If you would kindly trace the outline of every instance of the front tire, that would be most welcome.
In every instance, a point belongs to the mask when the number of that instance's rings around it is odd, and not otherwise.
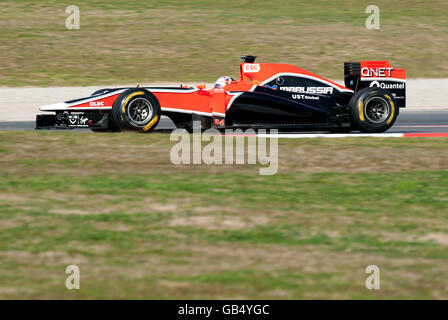
[[[379,133],[387,131],[395,122],[399,112],[396,102],[392,95],[388,92],[380,88],[367,87],[356,92],[351,99],[349,105],[349,112],[351,121],[359,131],[367,133]]]
[[[139,88],[130,89],[122,93],[115,101],[112,108],[112,118],[115,124],[117,124],[120,128],[125,129],[135,130],[143,132],[149,132],[156,127],[160,119],[161,111],[159,103],[156,97],[147,90]]]

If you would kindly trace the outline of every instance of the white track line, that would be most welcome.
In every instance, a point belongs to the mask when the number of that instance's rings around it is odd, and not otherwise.
[[[448,125],[411,125],[407,126],[403,125],[401,126],[394,126],[394,128],[435,128],[444,127],[448,127]]]
[[[361,134],[258,134],[257,137],[270,138],[339,138],[362,137],[366,137],[387,138],[400,138],[404,137],[404,133],[393,133],[371,134],[365,134],[359,133]]]
[[[368,134],[364,133],[356,134],[297,134],[241,134],[236,134],[222,135],[224,136],[247,137],[251,137],[256,136],[262,138],[290,138],[294,139],[303,138],[348,138],[355,137],[378,138],[404,138],[435,137],[448,137],[448,132],[443,133],[390,133]]]

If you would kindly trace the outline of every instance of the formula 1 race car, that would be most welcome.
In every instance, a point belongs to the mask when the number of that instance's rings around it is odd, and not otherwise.
[[[405,107],[405,70],[393,68],[387,61],[366,61],[344,64],[345,87],[295,66],[286,64],[255,63],[255,56],[243,56],[239,67],[240,79],[236,80],[228,76],[220,77],[212,89],[206,90],[205,84],[194,87],[183,86],[177,87],[142,87],[106,89],[99,90],[87,97],[41,107],[39,110],[54,113],[37,115],[36,128],[89,128],[95,131],[109,131],[136,130],[148,132],[155,128],[162,115],[168,116],[178,127],[191,129],[194,121],[199,121],[203,129],[212,128],[272,128],[294,130],[327,130],[333,132],[348,132],[354,130],[365,132],[384,132],[393,125],[399,113],[399,108]]]

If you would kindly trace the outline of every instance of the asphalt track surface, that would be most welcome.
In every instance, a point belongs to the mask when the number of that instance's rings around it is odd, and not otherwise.
[[[402,109],[398,118],[395,124],[387,133],[435,133],[448,132],[448,110],[410,110]],[[9,122],[0,122],[0,130],[34,130],[35,126],[34,121],[13,121]],[[165,132],[171,129],[175,129],[174,125],[170,119],[164,117],[160,121],[156,129]],[[87,129],[76,129],[76,131],[91,131]]]

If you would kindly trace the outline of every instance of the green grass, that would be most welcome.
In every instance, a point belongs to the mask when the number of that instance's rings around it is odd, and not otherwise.
[[[365,26],[366,7],[373,3],[366,1],[332,1],[328,0],[310,1],[212,1],[208,0],[178,1],[135,1],[109,0],[91,1],[81,0],[76,2],[81,11],[81,30],[65,30],[65,8],[74,3],[65,1],[29,1],[0,1],[2,8],[0,23],[0,49],[5,53],[0,62],[0,68],[4,71],[0,76],[0,86],[18,86],[94,85],[145,83],[157,81],[213,81],[222,74],[238,75],[239,56],[246,54],[258,55],[260,61],[290,63],[331,78],[343,79],[343,61],[389,59],[394,66],[406,68],[410,77],[448,77],[448,71],[448,20],[446,16],[448,5],[445,0],[425,1],[412,0],[376,1],[381,11],[381,30],[367,30]]]
[[[258,176],[258,166],[174,166],[169,161],[170,144],[168,135],[108,134],[87,134],[71,132],[0,132],[0,148],[6,151],[0,159],[0,298],[137,298],[165,299],[174,298],[301,298],[410,299],[446,298],[448,222],[447,139],[374,139],[356,138],[344,140],[323,139],[279,140],[279,172],[272,176]],[[377,264],[381,270],[381,290],[373,292],[364,288],[366,265]],[[71,264],[79,265],[81,272],[81,291],[65,290],[65,267]]]

